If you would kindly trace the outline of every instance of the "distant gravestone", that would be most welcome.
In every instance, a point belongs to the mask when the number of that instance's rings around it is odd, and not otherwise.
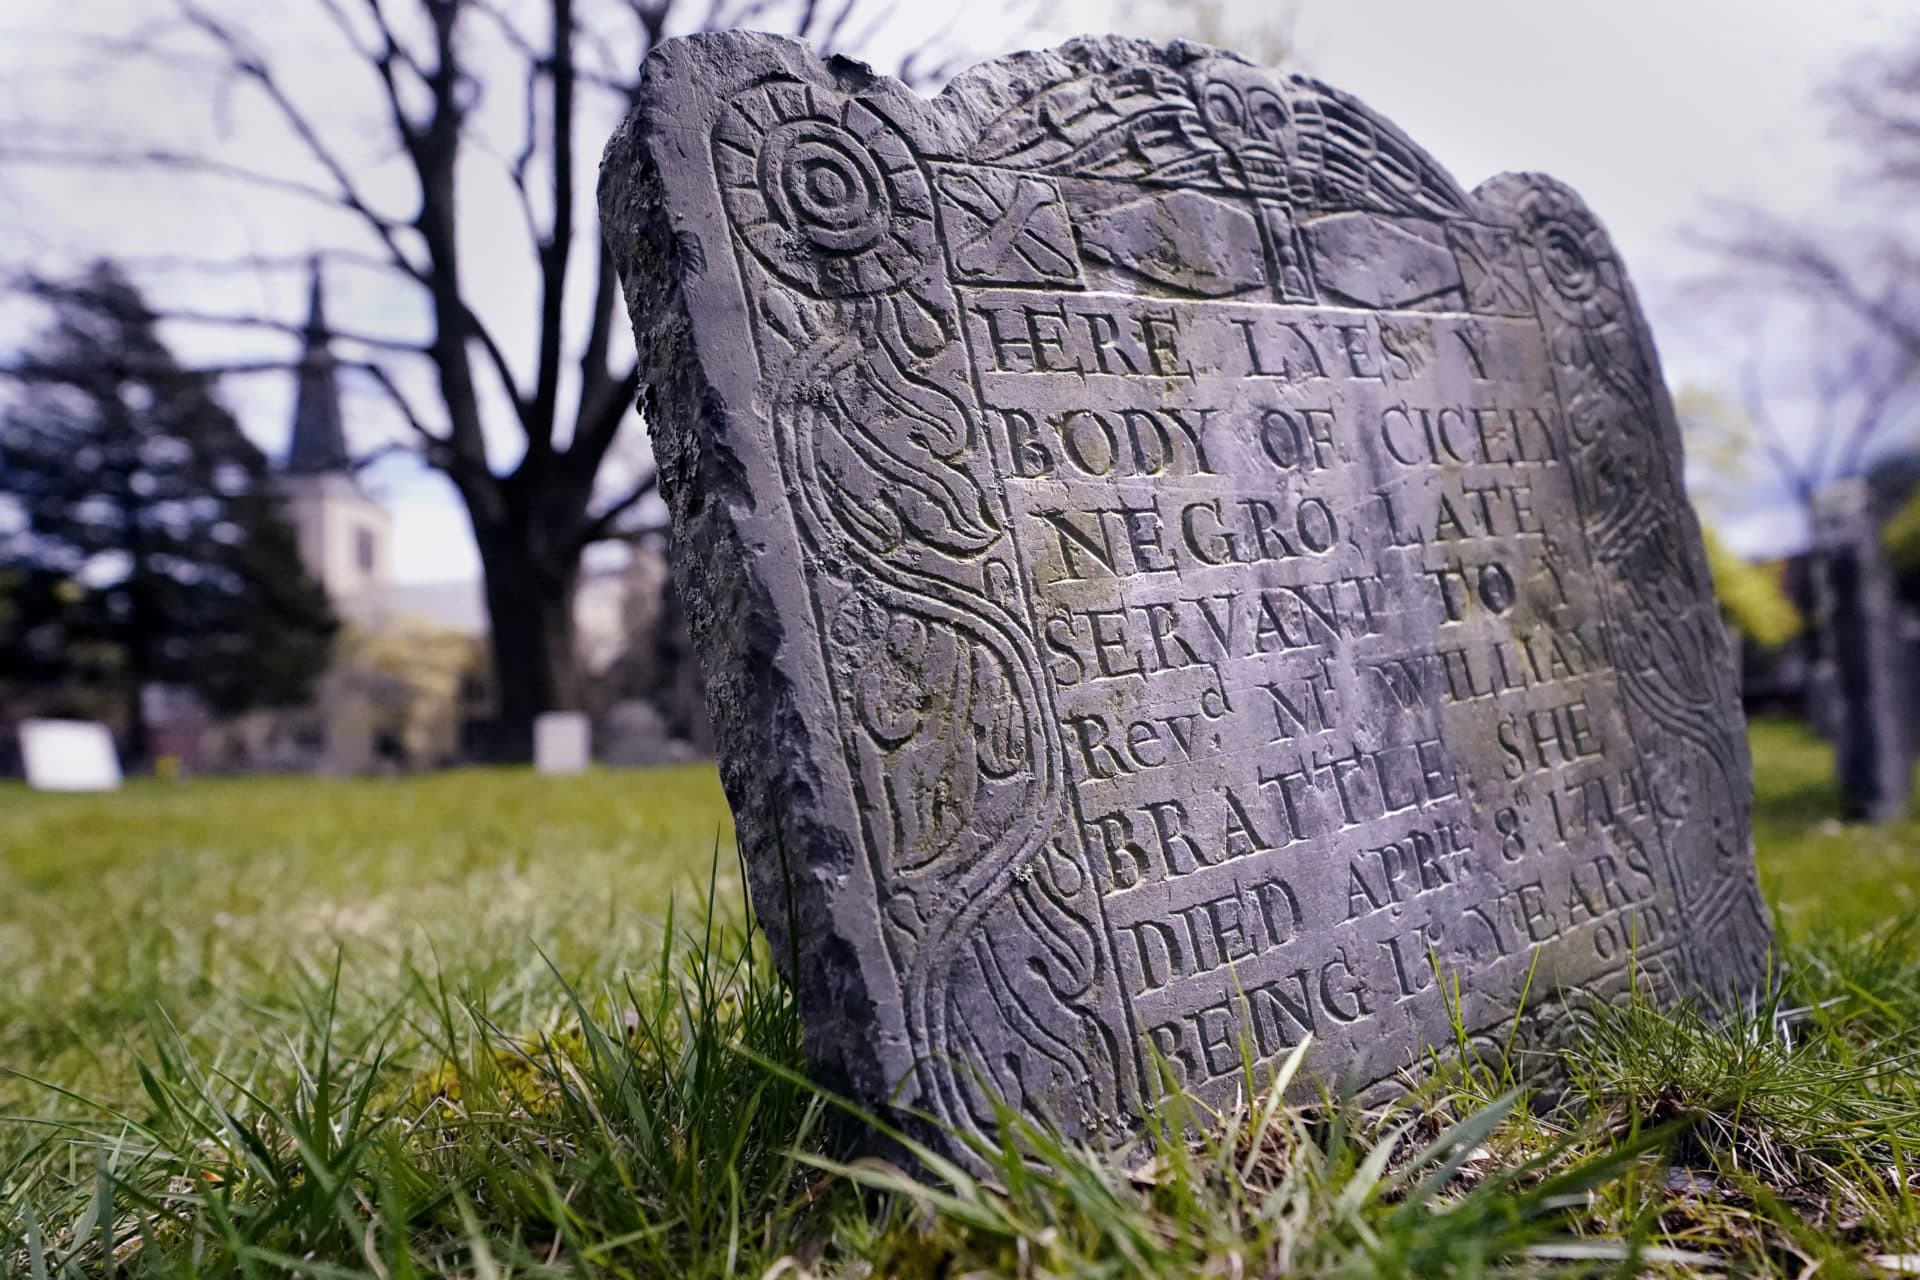
[[[1906,627],[1893,568],[1881,543],[1882,517],[1864,478],[1834,484],[1816,495],[1813,506],[1816,619],[1822,654],[1822,712],[1828,737],[1833,741],[1843,800],[1850,816],[1878,823],[1903,818],[1909,808],[1916,749]]]
[[[537,716],[534,728],[534,762],[536,771],[542,775],[561,776],[577,774],[587,769],[591,762],[591,726],[588,716],[579,712],[549,712]]]
[[[599,755],[606,764],[624,766],[648,766],[686,762],[698,758],[699,753],[685,741],[674,736],[660,710],[648,701],[630,700],[613,705],[604,718]]]
[[[601,204],[643,352],[643,399],[674,524],[676,573],[706,670],[724,780],[749,864],[757,912],[797,993],[815,1072],[866,1101],[923,1109],[963,1132],[992,1132],[989,1093],[1088,1136],[1116,1136],[1156,1087],[1155,1055],[1200,1098],[1231,1099],[1245,1046],[1266,1067],[1310,1034],[1322,1076],[1384,1082],[1450,1035],[1451,984],[1469,1032],[1501,1039],[1530,990],[1521,1033],[1540,1042],[1568,1033],[1570,1005],[1618,999],[1637,975],[1663,997],[1749,990],[1762,981],[1771,935],[1749,847],[1750,769],[1734,685],[1654,348],[1612,244],[1577,196],[1549,178],[1504,175],[1467,194],[1397,129],[1342,93],[1195,47],[1098,38],[978,66],[935,100],[785,39],[739,33],[666,42],[649,59],[639,108],[608,149]]]
[[[111,734],[105,725],[89,721],[29,719],[21,723],[19,734],[25,774],[30,787],[46,791],[108,791],[120,788],[122,775]]]

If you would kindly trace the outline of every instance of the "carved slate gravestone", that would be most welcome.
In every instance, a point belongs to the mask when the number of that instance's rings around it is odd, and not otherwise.
[[[1678,435],[1651,341],[1611,244],[1577,196],[1548,178],[1505,175],[1468,195],[1397,130],[1342,93],[1198,48],[1095,39],[979,66],[934,100],[780,38],[734,34],[665,42],[648,62],[640,107],[609,147],[601,203],[643,351],[643,395],[757,911],[797,991],[816,1071],[866,1100],[920,1107],[965,1132],[992,1125],[982,1086],[1087,1135],[1108,1135],[1154,1087],[1153,1050],[1202,1098],[1231,1096],[1243,1040],[1268,1065],[1311,1032],[1322,1074],[1382,1082],[1449,1031],[1439,971],[1459,979],[1469,1026],[1503,1031],[1532,975],[1528,1034],[1565,1032],[1568,1005],[1617,998],[1636,972],[1666,995],[1748,989],[1761,979],[1770,933],[1749,853],[1749,759],[1697,528],[1681,493]]]
[[[1866,480],[1856,478],[1830,486],[1816,495],[1813,503],[1816,604],[1828,695],[1826,699],[1843,798],[1850,816],[1881,823],[1904,817],[1910,804],[1915,745],[1909,720],[1913,705],[1908,685],[1908,651],[1894,571],[1880,542],[1886,512],[1879,510]]]

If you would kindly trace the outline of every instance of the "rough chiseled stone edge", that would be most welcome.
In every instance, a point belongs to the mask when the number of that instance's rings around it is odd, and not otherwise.
[[[832,918],[835,886],[857,858],[850,838],[821,809],[820,795],[829,784],[817,762],[834,757],[833,743],[815,740],[787,669],[789,640],[764,576],[769,566],[742,523],[756,507],[736,446],[737,430],[721,393],[705,376],[686,289],[691,244],[674,231],[653,143],[659,130],[655,91],[670,45],[650,58],[638,106],[608,144],[600,178],[601,229],[620,274],[640,353],[640,408],[649,429],[674,532],[673,574],[702,663],[724,787],[735,821],[758,918],[779,968],[799,999],[811,1068],[823,1085],[869,1099],[884,1096],[891,1077],[883,1061],[845,1056],[844,1048],[869,1041],[879,1029],[862,961],[846,940],[806,926]]]

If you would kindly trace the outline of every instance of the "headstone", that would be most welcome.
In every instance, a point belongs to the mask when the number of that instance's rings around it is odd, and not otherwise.
[[[97,722],[66,720],[29,719],[20,723],[20,744],[27,781],[33,789],[48,791],[110,791],[120,788],[122,776],[112,737],[106,726]]]
[[[639,108],[610,145],[602,179],[603,226],[626,283],[675,553],[759,917],[798,996],[814,1071],[869,1103],[922,1110],[962,1133],[992,1133],[991,1094],[1089,1137],[1118,1136],[1161,1077],[1218,1103],[1240,1088],[1243,1044],[1264,1071],[1310,1034],[1320,1078],[1382,1083],[1452,1037],[1451,1015],[1498,1043],[1515,1023],[1535,1041],[1568,1034],[1571,1006],[1617,1000],[1637,975],[1663,998],[1749,991],[1763,980],[1771,934],[1749,850],[1749,760],[1730,666],[1655,350],[1613,245],[1575,194],[1547,177],[1508,174],[1467,193],[1404,135],[1348,95],[1195,46],[1096,38],[975,67],[932,102],[859,66],[775,37],[736,33],[665,42],[649,59]]]
[[[1905,620],[1893,572],[1881,540],[1883,521],[1865,479],[1852,479],[1830,486],[1814,496],[1816,607],[1826,691],[1824,712],[1835,753],[1843,800],[1849,816],[1876,822],[1892,821],[1905,816],[1910,803],[1915,751]]]
[[[622,631],[627,638],[624,651],[601,679],[622,700],[644,701],[660,713],[666,733],[698,754],[711,755],[712,737],[705,704],[704,683],[688,632],[685,612],[672,585],[666,555],[650,546],[635,546],[625,573],[626,591],[622,611]]]
[[[534,761],[536,772],[551,776],[563,776],[577,774],[586,770],[591,762],[591,724],[586,714],[578,712],[548,712],[537,716],[534,728]]]
[[[599,757],[604,763],[620,766],[648,766],[683,763],[700,758],[694,747],[674,734],[660,710],[650,702],[636,699],[616,703],[605,715],[601,731]]]

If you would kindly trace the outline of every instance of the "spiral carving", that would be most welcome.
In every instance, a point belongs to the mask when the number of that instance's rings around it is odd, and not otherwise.
[[[906,141],[888,123],[856,101],[837,101],[809,86],[773,82],[742,93],[715,127],[716,161],[723,201],[742,239],[765,266],[786,283],[821,298],[846,298],[878,294],[909,280],[937,259],[930,185]]]
[[[1628,321],[1623,275],[1603,227],[1571,192],[1557,186],[1541,186],[1530,189],[1520,211],[1525,235],[1534,248],[1541,280],[1548,286],[1540,295],[1567,321],[1589,331],[1604,331]]]

